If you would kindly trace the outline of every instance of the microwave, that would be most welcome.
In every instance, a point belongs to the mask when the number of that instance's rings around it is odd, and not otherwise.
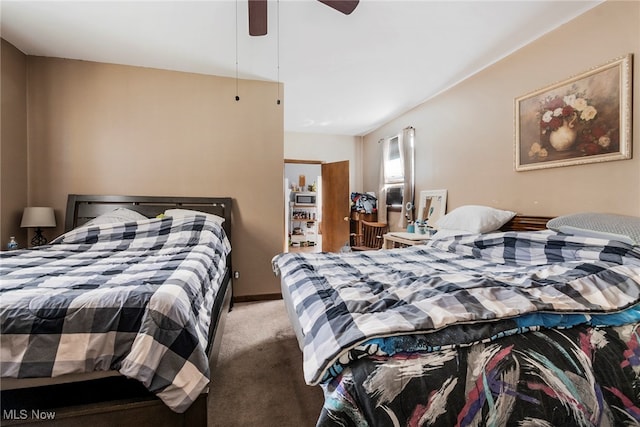
[[[300,206],[316,206],[316,192],[298,192],[294,194],[294,204]]]

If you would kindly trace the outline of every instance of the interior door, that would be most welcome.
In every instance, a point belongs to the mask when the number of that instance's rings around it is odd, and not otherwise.
[[[342,161],[333,163],[322,163],[322,182],[322,250],[329,252],[339,252],[344,245],[349,242],[350,226],[349,228],[350,205],[349,182],[349,161]]]

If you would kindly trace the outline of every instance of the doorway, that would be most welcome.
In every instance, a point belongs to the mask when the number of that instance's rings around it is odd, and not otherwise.
[[[320,228],[322,217],[322,162],[309,160],[285,160],[284,166],[285,218],[285,252],[322,252],[322,234]]]
[[[322,161],[290,160],[285,160],[284,170],[285,214],[285,252],[322,252],[322,236],[320,227],[322,215],[322,194],[321,189],[322,181],[321,170]]]
[[[338,252],[344,244],[349,242],[350,229],[349,224],[350,207],[349,178],[349,161],[343,161],[327,163],[321,161],[293,160],[285,159],[284,189],[285,197],[285,235],[284,252]]]

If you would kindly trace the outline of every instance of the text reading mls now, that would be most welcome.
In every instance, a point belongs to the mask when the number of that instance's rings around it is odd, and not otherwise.
[[[55,411],[45,411],[37,409],[28,410],[24,409],[11,409],[7,410],[3,409],[2,412],[2,418],[6,420],[24,420],[28,419],[45,420],[54,420],[56,415]]]

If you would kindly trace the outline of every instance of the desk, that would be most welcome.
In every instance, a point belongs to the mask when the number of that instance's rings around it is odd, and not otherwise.
[[[422,234],[402,232],[391,232],[383,235],[384,242],[383,245],[383,249],[391,249],[395,247],[396,243],[405,246],[410,246],[422,244],[429,240],[430,236],[429,234]]]

